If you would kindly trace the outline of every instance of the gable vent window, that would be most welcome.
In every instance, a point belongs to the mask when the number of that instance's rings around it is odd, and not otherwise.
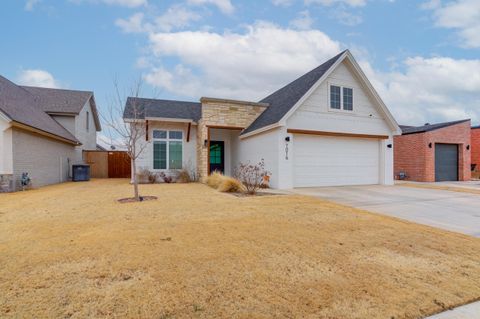
[[[86,115],[86,130],[89,131],[89,113],[87,110]]]
[[[338,110],[353,111],[353,88],[343,87],[334,85],[330,85],[330,108],[333,109]]]

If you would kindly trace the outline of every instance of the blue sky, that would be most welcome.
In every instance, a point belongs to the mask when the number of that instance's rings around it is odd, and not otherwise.
[[[3,0],[0,9],[0,26],[2,42],[0,53],[0,74],[15,82],[23,84],[89,90],[93,90],[100,108],[105,110],[113,93],[113,82],[116,77],[121,87],[128,90],[136,79],[144,79],[143,96],[150,97],[196,100],[201,96],[210,96],[251,100],[259,99],[346,48],[350,49],[400,124],[414,124],[471,118],[475,124],[480,124],[480,0],[427,1],[393,0],[275,0],[263,1],[207,0],[164,1],[148,0]]]

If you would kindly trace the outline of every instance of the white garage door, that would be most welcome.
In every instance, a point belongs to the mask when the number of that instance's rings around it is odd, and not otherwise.
[[[380,144],[378,139],[364,138],[336,137],[296,134],[293,139],[294,143],[294,187],[330,186],[353,185],[366,185],[379,183],[379,148]]]

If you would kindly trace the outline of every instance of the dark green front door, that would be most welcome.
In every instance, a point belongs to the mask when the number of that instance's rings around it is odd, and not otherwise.
[[[224,171],[224,142],[222,141],[210,141],[210,173],[211,173],[215,171],[221,172],[223,175]]]

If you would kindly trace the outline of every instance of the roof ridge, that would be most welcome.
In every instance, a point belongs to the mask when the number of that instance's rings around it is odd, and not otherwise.
[[[20,85],[16,85],[18,86],[25,90],[26,90],[26,88],[40,89],[45,90],[49,90],[66,91],[73,92],[88,93],[93,94],[93,91],[89,90],[77,90],[73,89],[57,88],[42,87],[38,86]]]

